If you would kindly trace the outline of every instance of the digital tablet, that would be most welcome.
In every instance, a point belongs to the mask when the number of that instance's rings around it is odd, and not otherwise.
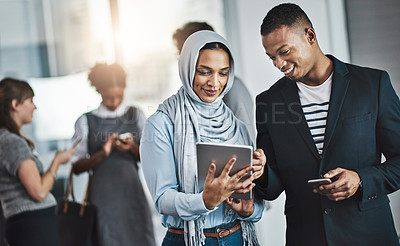
[[[198,177],[199,187],[203,188],[204,186],[205,179],[207,175],[209,167],[212,162],[216,164],[216,171],[214,175],[219,176],[226,164],[232,157],[236,156],[236,161],[231,170],[230,174],[231,176],[242,169],[252,165],[253,149],[251,146],[239,145],[234,145],[215,143],[207,143],[199,142],[196,144],[197,154],[197,159]],[[252,191],[244,194],[236,193],[232,194],[231,198],[246,199],[251,199],[252,195]],[[243,177],[243,180],[249,177],[250,175]]]

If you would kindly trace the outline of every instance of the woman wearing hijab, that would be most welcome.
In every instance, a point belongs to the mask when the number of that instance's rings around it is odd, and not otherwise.
[[[200,31],[191,35],[184,44],[179,61],[179,73],[183,85],[177,93],[164,101],[159,107],[156,113],[147,120],[141,140],[140,150],[144,173],[149,188],[155,202],[155,207],[163,216],[162,223],[168,230],[163,242],[164,246],[172,245],[176,246],[219,245],[224,242],[231,246],[240,245],[258,245],[253,224],[262,217],[262,202],[250,200],[234,200],[228,197],[234,192],[245,193],[254,187],[252,181],[262,175],[266,159],[262,150],[255,150],[253,156],[253,167],[246,168],[230,177],[226,171],[230,169],[235,161],[234,157],[227,163],[226,168],[219,177],[213,177],[216,169],[215,164],[211,164],[205,182],[204,189],[197,187],[197,169],[196,142],[209,142],[248,145],[252,145],[249,135],[244,124],[235,118],[232,112],[224,103],[222,99],[232,86],[234,75],[234,62],[225,39],[213,31]],[[242,182],[238,180],[253,169],[254,175]]]

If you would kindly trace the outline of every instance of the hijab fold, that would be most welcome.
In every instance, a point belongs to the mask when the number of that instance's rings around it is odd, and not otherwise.
[[[223,44],[229,49],[226,40],[216,33],[211,31],[200,31],[193,34],[188,38],[183,46],[179,62],[179,73],[183,85],[176,94],[167,99],[159,106],[157,110],[162,112],[169,116],[174,125],[174,144],[173,149],[178,172],[179,191],[189,194],[199,193],[199,189],[197,179],[197,169],[196,142],[216,142],[247,145],[252,145],[248,132],[243,123],[237,120],[232,112],[225,104],[222,100],[223,96],[231,89],[234,79],[234,63],[232,57],[230,60],[230,67],[228,77],[228,81],[224,89],[214,102],[210,103],[204,102],[197,96],[193,89],[193,82],[196,70],[196,65],[200,49],[208,43],[218,42]],[[204,245],[205,239],[203,228],[206,217],[201,215],[196,221],[184,221],[185,243],[188,246],[199,246]],[[244,239],[256,242],[254,231],[250,233],[252,222],[241,222]]]

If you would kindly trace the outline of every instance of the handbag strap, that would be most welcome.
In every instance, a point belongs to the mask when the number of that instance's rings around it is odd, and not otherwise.
[[[75,200],[75,198],[73,190],[73,182],[72,180],[73,172],[71,167],[70,175],[69,173],[67,184],[66,190],[64,198],[64,202],[63,211],[65,213],[67,213],[68,209],[68,202],[70,193],[72,193],[72,198],[74,202]]]
[[[88,205],[87,199],[88,200],[89,187],[91,179],[91,174],[89,173],[88,172],[89,176],[89,177],[86,190],[85,195],[83,202],[81,206],[80,213],[79,213],[81,217],[83,216],[85,207]]]
[[[68,177],[67,188],[66,186],[65,200],[68,200],[69,198],[70,193],[74,202],[75,202],[76,199],[75,199],[73,183],[73,175],[72,168]]]
[[[69,196],[71,193],[72,199],[74,202],[76,201],[74,193],[73,182],[73,172],[71,168],[67,183],[66,192],[64,198],[64,207],[63,212],[66,213],[67,213],[68,209],[68,204]],[[83,202],[82,202],[79,214],[81,216],[83,216],[85,207],[88,205],[88,198],[89,186],[91,178],[91,175],[88,171],[89,177],[89,178],[85,194]]]

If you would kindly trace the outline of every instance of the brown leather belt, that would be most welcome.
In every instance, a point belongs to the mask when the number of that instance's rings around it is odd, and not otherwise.
[[[221,238],[229,235],[235,232],[241,228],[241,224],[239,223],[228,229],[222,229],[218,228],[216,233],[204,232],[205,237]],[[168,231],[172,233],[177,234],[183,235],[184,233],[185,232],[181,229],[168,228]]]

